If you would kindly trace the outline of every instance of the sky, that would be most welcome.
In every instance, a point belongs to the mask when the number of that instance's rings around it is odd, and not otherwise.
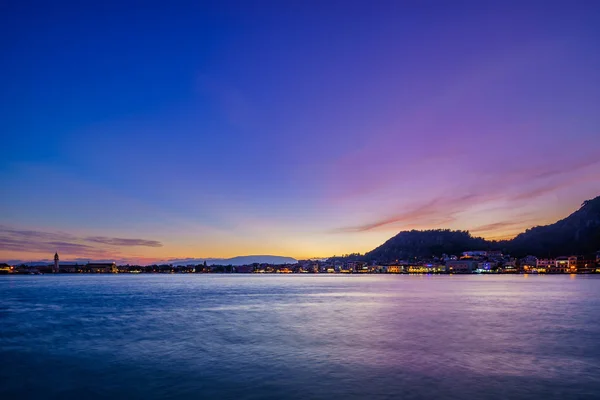
[[[229,257],[252,254],[272,254],[299,258],[324,257],[371,250],[401,230],[438,228],[465,229],[489,239],[509,238],[529,227],[551,223],[575,211],[584,200],[600,196],[600,4],[596,1],[366,1],[62,2],[6,1],[0,3],[0,125],[2,156],[0,160],[0,260],[49,260],[57,250],[63,260],[104,259],[144,263],[175,258]]]

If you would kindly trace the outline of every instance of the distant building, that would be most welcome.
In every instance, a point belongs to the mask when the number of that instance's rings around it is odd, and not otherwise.
[[[481,272],[489,272],[493,270],[494,270],[497,265],[497,263],[495,262],[486,261],[484,262],[479,262],[477,268],[478,271]]]
[[[452,273],[470,273],[474,271],[478,266],[478,261],[472,260],[462,259],[464,260],[448,261],[446,265],[447,272]]]
[[[443,265],[438,264],[434,264],[428,263],[429,264],[409,265],[406,272],[411,273],[423,273],[427,274],[432,273],[438,273],[445,272],[447,267]]]
[[[254,272],[254,267],[251,265],[241,265],[235,267],[235,271],[238,273],[250,273]]]
[[[510,259],[501,263],[501,267],[497,270],[502,273],[518,273],[519,269],[517,268],[517,264],[515,259]],[[536,266],[536,264],[532,264],[532,268]]]
[[[573,273],[577,272],[577,256],[571,256],[569,257],[560,257],[556,258],[554,267],[550,266],[549,272],[554,273]]]
[[[573,273],[577,272],[577,270],[578,260],[583,257],[575,256],[570,256],[568,257],[569,265],[569,273]]]
[[[543,273],[547,272],[545,268],[542,267],[538,268],[538,260],[535,256],[529,255],[520,259],[519,263],[521,271],[525,273]]]
[[[555,259],[551,258],[541,258],[536,260],[536,264],[535,265],[537,270],[544,270],[544,272],[553,272],[556,261]]]
[[[371,267],[366,264],[368,263],[358,262],[356,264],[355,262],[355,267],[354,271],[357,273],[368,273],[373,272],[374,268]]]
[[[596,262],[593,258],[580,256],[581,257],[577,257],[576,262],[576,272],[579,273],[591,273],[596,272],[597,269]]]
[[[536,266],[536,268],[538,264],[538,260],[537,257],[530,255],[529,255],[521,259],[521,265],[525,265]]]
[[[351,273],[353,272],[354,264],[352,263],[347,263],[345,264],[340,266],[339,271],[341,273]]]
[[[385,272],[389,273],[393,273],[396,274],[401,273],[404,271],[404,267],[399,265],[390,265],[392,266],[388,266],[384,267]]]
[[[4,263],[3,263],[1,264],[0,265],[0,274],[6,274],[11,273],[14,271],[14,267],[8,264]]]
[[[111,262],[113,263],[90,263],[86,264],[84,268],[85,268],[86,272],[95,273],[116,273],[118,272],[117,267],[115,262]]]

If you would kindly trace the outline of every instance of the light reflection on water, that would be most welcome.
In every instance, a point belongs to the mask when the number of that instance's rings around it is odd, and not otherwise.
[[[571,399],[600,398],[600,276],[447,276],[231,275],[8,276],[0,278],[0,356],[2,360],[0,398],[100,398],[104,397],[274,399],[334,398]]]

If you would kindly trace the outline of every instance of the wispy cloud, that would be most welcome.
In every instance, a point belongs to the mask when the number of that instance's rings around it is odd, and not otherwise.
[[[115,238],[98,236],[96,237],[87,237],[83,240],[90,242],[100,243],[109,245],[114,246],[125,247],[134,246],[157,247],[162,247],[162,243],[154,240],[137,239],[119,238]]]
[[[48,232],[31,230],[21,229],[16,229],[8,226],[0,225],[0,235],[6,235],[17,238],[21,238],[43,240],[77,240],[77,237],[63,232]]]
[[[414,224],[415,222],[445,224],[454,221],[454,215],[462,210],[464,206],[472,204],[478,200],[479,196],[471,194],[467,194],[459,197],[439,197],[424,204],[415,207],[406,211],[402,211],[380,219],[373,222],[360,225],[340,228],[335,232],[364,232],[390,226],[394,226],[405,223]]]
[[[573,178],[556,182],[551,182],[541,186],[529,188],[528,190],[518,193],[511,197],[511,200],[520,201],[529,200],[540,197],[574,185],[580,183],[594,181],[600,182],[600,172],[594,173],[596,174],[578,176]]]
[[[598,157],[596,153],[586,158],[575,160],[576,161],[560,165],[560,168],[549,168],[547,169],[539,167],[537,171],[533,170],[530,179],[540,179],[551,178],[560,175],[565,175],[600,163],[600,159]]]
[[[505,231],[513,229],[523,229],[529,226],[533,219],[519,219],[515,221],[503,221],[482,225],[469,229],[473,233],[483,233],[490,232]]]
[[[572,186],[579,183],[600,181],[600,170],[590,172],[590,167],[600,164],[600,160],[595,157],[582,157],[582,159],[564,166],[564,168],[549,168],[539,165],[516,169],[494,176],[487,180],[460,188],[465,194],[457,197],[452,194],[443,194],[434,199],[415,205],[407,210],[397,211],[392,211],[372,221],[353,226],[343,227],[333,230],[334,233],[355,233],[396,228],[406,229],[410,226],[419,228],[435,226],[439,227],[457,220],[457,215],[468,210],[472,207],[488,202],[499,200],[506,204],[499,208],[506,211],[514,209],[527,202]],[[525,221],[521,218],[517,221],[497,222],[469,229],[475,233],[492,233],[501,231],[505,233],[510,229],[525,228],[529,226],[526,222],[535,222],[531,218]]]
[[[78,254],[83,256],[92,257],[105,256],[105,250],[79,243],[59,241],[44,241],[28,238],[8,237],[1,233],[0,234],[0,250],[29,253],[53,253],[57,251],[63,252],[69,254]]]
[[[11,251],[39,253],[51,253],[58,251],[68,254],[80,257],[110,257],[119,256],[119,248],[136,246],[153,247],[161,247],[162,243],[158,241],[133,238],[117,238],[100,236],[86,237],[81,237],[62,232],[51,232],[21,229],[0,225],[0,250]]]

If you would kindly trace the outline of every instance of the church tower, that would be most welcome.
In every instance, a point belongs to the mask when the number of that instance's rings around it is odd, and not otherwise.
[[[55,253],[54,260],[54,265],[52,271],[54,273],[58,273],[59,271],[59,257],[57,253]]]

